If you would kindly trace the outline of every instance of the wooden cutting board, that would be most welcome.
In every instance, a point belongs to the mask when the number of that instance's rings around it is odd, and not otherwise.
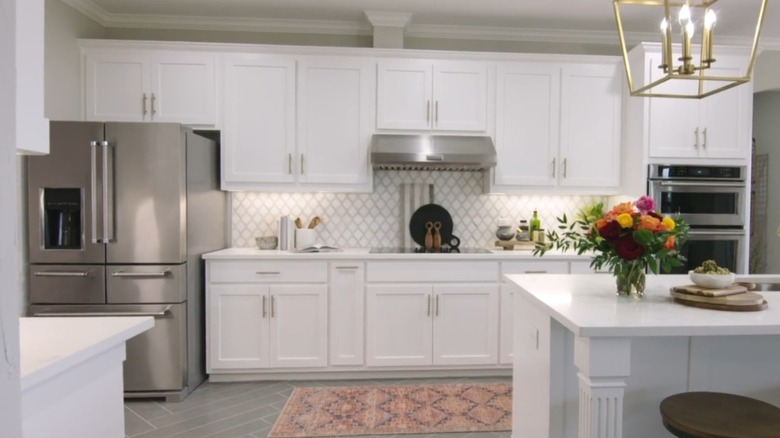
[[[719,289],[714,289],[706,288],[696,285],[676,286],[672,288],[672,291],[682,294],[694,295],[712,297],[719,297],[745,293],[749,290],[746,286],[736,283],[727,287]]]
[[[759,305],[764,302],[763,296],[757,293],[751,292],[718,297],[712,297],[679,293],[673,289],[669,292],[673,298],[680,300],[701,303],[716,304],[730,306],[752,306]]]
[[[768,303],[764,300],[762,303],[754,305],[730,305],[713,303],[699,302],[674,298],[674,301],[680,304],[688,306],[709,309],[715,310],[736,311],[758,311],[766,309],[768,307]]]

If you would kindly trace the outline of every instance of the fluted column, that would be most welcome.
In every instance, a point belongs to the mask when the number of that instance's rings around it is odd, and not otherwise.
[[[622,438],[624,388],[630,372],[630,340],[626,338],[598,338],[576,337],[575,342],[574,361],[578,369],[579,387],[579,417],[578,422],[579,438]]]

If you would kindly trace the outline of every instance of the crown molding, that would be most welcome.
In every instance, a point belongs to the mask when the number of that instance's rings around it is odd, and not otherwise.
[[[235,31],[316,34],[372,35],[372,26],[402,26],[405,17],[407,23],[412,14],[370,11],[364,11],[370,24],[363,22],[320,20],[289,20],[234,17],[157,16],[136,14],[111,14],[88,0],[61,0],[103,26],[119,28],[196,30],[217,31]],[[618,39],[615,31],[556,30],[503,27],[408,24],[404,35],[409,37],[471,40],[488,40],[617,45]],[[626,42],[632,46],[644,41],[654,41],[658,39],[656,33],[626,33]],[[719,36],[719,44],[747,46],[753,43],[750,37],[737,37]],[[761,38],[760,45],[762,50],[780,50],[780,38]]]
[[[365,15],[373,27],[396,27],[405,28],[413,15],[410,13],[389,12],[377,11],[364,11]]]

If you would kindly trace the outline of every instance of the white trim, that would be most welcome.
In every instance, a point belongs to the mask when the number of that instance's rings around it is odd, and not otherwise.
[[[238,17],[201,17],[166,15],[122,14],[109,13],[89,0],[61,0],[104,27],[124,28],[262,32],[273,33],[327,34],[344,35],[372,35],[372,26],[385,26],[406,27],[406,37],[472,40],[487,40],[618,45],[617,31],[595,31],[556,29],[542,29],[506,27],[415,24],[407,24],[412,14],[403,13],[364,11],[369,23],[354,21],[274,19]],[[634,45],[644,41],[656,41],[656,33],[626,33],[627,43]],[[720,43],[730,45],[751,45],[752,37],[739,37],[719,36]],[[780,38],[762,37],[760,47],[766,50],[780,50]]]
[[[364,11],[365,15],[373,27],[396,27],[405,28],[413,15],[410,13],[391,12],[373,11]]]

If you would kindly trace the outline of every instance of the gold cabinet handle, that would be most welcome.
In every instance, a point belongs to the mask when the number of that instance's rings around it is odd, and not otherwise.
[[[147,113],[147,97],[146,93],[143,93],[142,96],[142,114],[144,117]]]
[[[156,97],[154,93],[151,93],[151,114],[154,116],[156,113],[155,103],[156,101]]]
[[[431,297],[432,296],[428,295],[427,300],[427,316],[430,317],[431,315]]]
[[[267,314],[266,303],[266,297],[265,294],[262,298],[262,318],[265,318]]]
[[[568,159],[564,158],[563,163],[563,178],[566,178],[567,176],[567,160]]]
[[[288,154],[288,174],[292,174],[292,153]]]
[[[430,121],[430,110],[431,112],[430,104],[431,104],[430,100],[427,100],[426,107],[426,123],[429,123]]]
[[[543,274],[548,272],[545,270],[527,270],[523,272],[527,274]]]
[[[438,317],[439,315],[439,295],[436,295],[435,300],[435,316]]]
[[[704,128],[703,133],[703,138],[702,149],[706,149],[707,143],[708,142],[707,135],[707,128]]]
[[[435,124],[438,125],[439,115],[439,103],[438,99],[435,103]]]
[[[275,314],[274,306],[275,308],[274,301],[274,297],[272,294],[270,297],[270,317],[273,318],[274,318],[274,312]]]
[[[554,178],[556,174],[556,158],[553,158],[552,163],[552,177]]]
[[[256,274],[261,275],[279,275],[280,273],[280,271],[256,271]]]
[[[699,147],[699,128],[696,128],[695,131],[695,141],[694,146],[697,150]]]
[[[360,267],[358,266],[335,266],[335,269],[340,270],[356,270]]]
[[[304,173],[304,154],[301,154],[300,159],[300,174],[303,175]]]

